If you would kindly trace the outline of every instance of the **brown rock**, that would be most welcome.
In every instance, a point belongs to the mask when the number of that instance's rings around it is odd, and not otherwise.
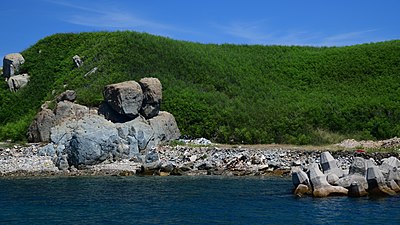
[[[108,85],[105,88],[103,94],[105,101],[111,108],[121,115],[125,115],[130,118],[134,118],[138,116],[142,105],[143,99],[143,94],[141,86],[137,82],[133,81],[127,81],[125,82]]]
[[[141,114],[147,119],[151,118],[159,114],[162,97],[162,86],[160,81],[156,78],[142,78],[139,82],[140,85],[142,89],[144,97],[141,110]]]

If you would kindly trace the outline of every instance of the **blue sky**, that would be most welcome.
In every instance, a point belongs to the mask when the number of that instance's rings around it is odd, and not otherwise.
[[[0,39],[0,57],[9,53],[22,51],[46,36],[56,33],[73,32],[128,30],[132,30],[165,36],[175,39],[206,43],[224,43],[247,44],[279,45],[339,46],[398,39],[400,39],[400,1],[395,0],[247,0],[115,0],[20,0],[9,1],[7,5],[3,3],[0,9],[1,32]]]

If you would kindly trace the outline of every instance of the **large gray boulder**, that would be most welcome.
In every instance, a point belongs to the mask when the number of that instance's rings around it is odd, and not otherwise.
[[[23,74],[19,75],[15,75],[7,79],[7,83],[11,92],[15,92],[24,87],[28,84],[30,77],[28,74]]]
[[[333,157],[329,152],[322,152],[320,156],[320,161],[324,174],[334,173],[338,178],[343,177],[344,174],[342,169],[341,169],[337,166],[336,161]]]
[[[328,183],[326,177],[320,170],[317,165],[313,164],[315,165],[311,164],[308,172],[311,183],[312,184],[313,192],[312,192],[314,197],[325,197],[331,195],[345,195],[349,194],[347,189],[340,186],[333,186]]]
[[[12,76],[19,74],[19,71],[20,67],[25,61],[24,57],[19,53],[13,53],[6,55],[3,59],[3,75],[5,78],[9,78]]]
[[[165,143],[169,141],[178,139],[180,136],[180,131],[178,127],[175,119],[173,115],[170,113],[163,111],[161,111],[158,115],[148,120],[150,125],[152,128],[154,132],[154,138],[155,142],[161,144]]]
[[[28,134],[27,134],[29,143],[30,142],[49,142],[50,140],[50,131],[54,124],[55,116],[54,112],[51,110],[47,108],[45,108],[40,111],[30,125],[28,129]]]
[[[143,99],[143,93],[141,87],[137,82],[133,81],[127,81],[125,82],[108,85],[105,88],[103,94],[105,101],[111,108],[120,114],[125,115],[130,118],[134,118],[138,116],[142,105]]]
[[[390,195],[395,195],[395,192],[389,188],[386,184],[386,183],[385,179],[382,173],[376,165],[370,160],[368,160],[367,163],[367,172],[366,176],[368,184],[368,190],[369,194],[376,195],[381,195],[385,196]]]
[[[143,92],[143,96],[144,96],[141,110],[141,114],[147,119],[151,118],[159,114],[162,97],[162,86],[160,81],[156,78],[142,78],[139,82]]]
[[[91,165],[100,163],[107,159],[112,160],[124,158],[128,158],[130,154],[129,146],[123,143],[119,137],[118,132],[114,124],[104,119],[103,117],[95,115],[88,115],[76,121],[70,136],[69,145],[66,145],[66,152],[68,155],[68,163],[77,167],[80,165]],[[64,121],[60,126],[65,126],[65,123],[69,123],[68,121]]]

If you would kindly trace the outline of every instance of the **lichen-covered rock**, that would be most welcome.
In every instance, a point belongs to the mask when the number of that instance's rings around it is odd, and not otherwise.
[[[25,61],[24,57],[19,53],[13,53],[6,55],[3,59],[3,76],[6,78],[10,78],[11,76],[18,75],[19,73],[19,69],[20,67]]]
[[[105,88],[103,94],[105,102],[113,109],[121,115],[125,115],[130,118],[134,118],[138,116],[142,105],[143,99],[143,94],[141,86],[137,82],[133,81],[127,81],[125,82],[108,85]]]
[[[151,118],[159,114],[162,97],[162,86],[160,81],[156,78],[142,78],[139,82],[143,92],[143,96],[144,96],[141,110],[141,114],[147,119]]]

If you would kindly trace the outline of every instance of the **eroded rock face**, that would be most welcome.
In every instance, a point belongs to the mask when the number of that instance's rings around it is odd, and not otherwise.
[[[20,67],[25,61],[24,57],[19,53],[13,53],[6,55],[3,59],[3,75],[5,78],[9,78],[12,76],[19,74],[19,69]]]
[[[158,112],[161,101],[161,85],[156,78],[147,78],[141,80],[146,93],[146,105],[158,104],[157,112],[152,114],[152,119],[147,119],[139,114],[143,98],[142,88],[137,82],[129,81],[106,86],[103,94],[105,99],[99,110],[100,116],[96,110],[90,110],[88,107],[73,103],[77,94],[73,91],[66,91],[56,98],[57,105],[53,111],[48,108],[49,104],[45,104],[30,128],[30,140],[35,142],[40,141],[50,141],[54,151],[55,158],[59,160],[54,162],[65,170],[65,164],[76,166],[97,164],[107,160],[131,159],[135,158],[140,161],[141,155],[159,145],[178,138],[180,133],[173,115],[167,112]]]
[[[46,108],[39,112],[34,119],[28,129],[28,141],[31,142],[49,142],[50,140],[50,131],[54,124],[55,116],[54,112],[51,110]]]
[[[105,120],[101,116],[92,115],[84,117],[76,122],[75,126],[71,134],[71,138],[68,145],[66,147],[66,151],[68,155],[68,163],[77,167],[80,165],[88,165],[97,164],[107,159],[122,158],[126,158],[129,154],[129,148],[121,142],[114,124]]]
[[[158,143],[165,143],[171,140],[174,140],[179,138],[180,136],[180,132],[175,119],[173,115],[167,112],[163,111],[156,116],[148,120],[150,125],[153,128],[154,132],[154,140]]]
[[[162,97],[162,86],[160,81],[156,78],[142,78],[139,82],[140,85],[143,91],[144,99],[143,97],[143,102],[141,110],[141,114],[147,119],[151,118],[159,114]]]
[[[105,101],[110,107],[121,115],[125,115],[130,118],[134,118],[138,116],[142,105],[143,99],[143,93],[141,87],[137,82],[133,81],[128,81],[120,83],[105,86],[103,94]]]

